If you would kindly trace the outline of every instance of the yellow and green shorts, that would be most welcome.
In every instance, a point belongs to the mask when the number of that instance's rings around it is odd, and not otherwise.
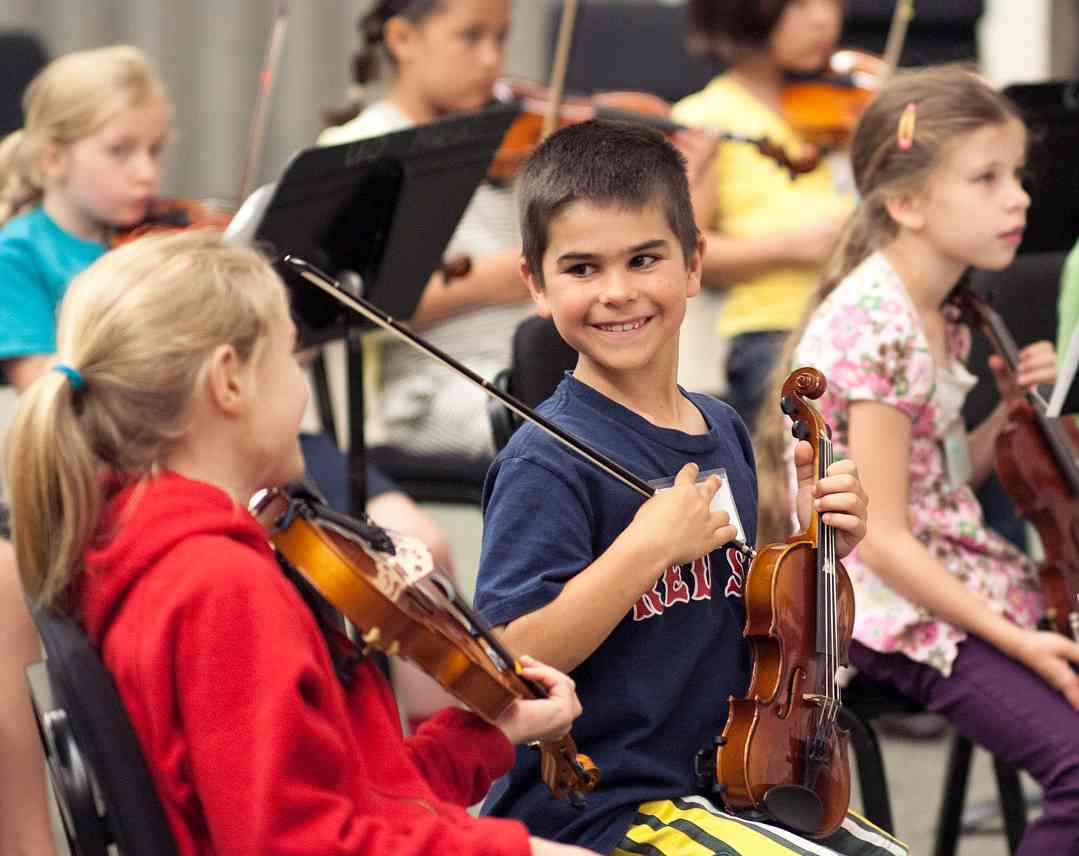
[[[789,856],[794,853],[800,856],[908,856],[908,847],[861,816],[850,812],[838,831],[824,839],[812,840],[778,827],[722,812],[704,797],[689,796],[681,799],[649,801],[640,805],[637,814],[622,840],[610,856]]]

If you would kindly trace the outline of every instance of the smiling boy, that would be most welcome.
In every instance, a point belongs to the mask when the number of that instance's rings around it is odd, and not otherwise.
[[[677,384],[678,338],[688,299],[699,291],[704,243],[694,223],[682,157],[660,134],[643,127],[599,120],[562,128],[535,151],[520,175],[518,189],[523,241],[522,274],[539,308],[580,355],[575,368],[540,409],[547,417],[656,486],[672,486],[647,502],[528,424],[517,432],[492,466],[484,493],[484,535],[476,602],[513,650],[540,657],[573,675],[584,709],[573,730],[579,747],[601,767],[602,781],[582,812],[551,801],[539,783],[537,758],[526,750],[490,794],[484,811],[524,819],[535,832],[609,853],[804,853],[805,840],[772,827],[726,816],[694,792],[693,757],[725,726],[728,697],[745,693],[751,664],[743,630],[742,582],[747,568],[737,550],[723,547],[737,535],[752,543],[756,526],[756,482],[750,437],[733,409],[712,397],[684,392]],[[807,443],[798,448],[801,514],[807,517],[812,501],[838,533],[843,555],[864,535],[866,504],[853,464],[841,461],[815,484]],[[835,837],[857,844],[859,853],[904,853],[903,848],[862,821],[849,820]]]

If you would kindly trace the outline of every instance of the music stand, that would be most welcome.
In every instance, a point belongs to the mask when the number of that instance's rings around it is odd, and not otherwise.
[[[306,149],[293,156],[272,193],[254,233],[253,242],[273,258],[289,253],[347,280],[358,280],[362,296],[396,318],[410,318],[458,223],[518,110],[515,105],[497,105],[475,114],[451,118],[376,137],[338,145]],[[365,327],[367,323],[282,266],[279,270],[289,289],[298,333],[298,348],[307,348],[346,336],[350,329]],[[350,413],[349,482],[353,510],[362,511],[366,500],[363,430],[362,350],[349,344],[348,399]]]

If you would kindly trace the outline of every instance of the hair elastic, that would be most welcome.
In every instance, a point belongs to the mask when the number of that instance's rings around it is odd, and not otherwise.
[[[73,390],[77,392],[83,389],[85,385],[84,379],[79,371],[70,365],[61,362],[54,365],[53,370],[60,372],[66,376],[71,384]]]
[[[916,121],[916,105],[913,101],[907,104],[902,113],[898,124],[897,135],[897,143],[900,149],[904,150],[908,150],[913,146]]]

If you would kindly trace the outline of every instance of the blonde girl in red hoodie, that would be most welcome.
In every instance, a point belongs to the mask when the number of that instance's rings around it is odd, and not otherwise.
[[[530,837],[519,822],[473,817],[465,812],[514,761],[512,743],[564,734],[581,708],[567,676],[529,659],[524,673],[547,687],[549,699],[515,702],[493,726],[460,708],[445,709],[404,739],[389,686],[371,662],[360,662],[346,687],[337,677],[318,623],[272,556],[265,532],[245,508],[254,491],[299,477],[304,467],[297,439],[308,387],[294,356],[295,337],[284,286],[254,250],[225,245],[215,233],[202,231],[140,240],[103,257],[74,281],[62,304],[58,338],[59,364],[34,382],[24,395],[6,450],[17,560],[24,587],[38,603],[76,615],[112,673],[152,774],[180,854],[492,854],[579,854],[586,851]]]

